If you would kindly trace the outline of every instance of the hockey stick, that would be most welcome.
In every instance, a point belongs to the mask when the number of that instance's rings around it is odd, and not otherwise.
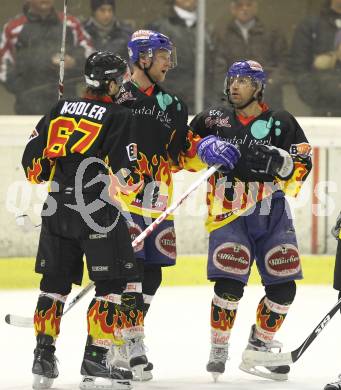
[[[62,35],[61,49],[60,54],[59,75],[58,99],[61,99],[63,95],[64,91],[64,80],[65,58],[65,52],[66,38],[67,16],[67,0],[64,0],[63,18]]]
[[[21,327],[32,328],[33,326],[33,320],[31,317],[27,317],[10,314],[5,315],[5,321],[7,324],[16,326]],[[63,315],[64,315],[80,300],[93,288],[93,284],[91,283],[90,283],[83,289],[81,291],[70,303],[66,309],[64,310]]]
[[[220,165],[216,165],[211,167],[196,181],[187,189],[178,200],[174,202],[150,225],[133,240],[132,245],[134,249],[137,246],[148,236],[154,231],[156,227],[160,224],[177,208],[183,203],[186,198],[206,180],[214,173],[216,172]],[[10,325],[22,327],[33,327],[33,321],[32,317],[26,317],[9,314],[5,315],[5,321]],[[66,309],[63,313],[63,316],[82,298],[94,287],[94,282],[90,282],[70,303]]]
[[[296,349],[290,352],[284,353],[273,353],[249,350],[244,350],[242,357],[243,362],[254,366],[258,365],[265,366],[272,366],[289,365],[297,361],[316,338],[322,331],[336,313],[341,307],[341,297],[333,308],[328,312],[311,333],[300,346]]]

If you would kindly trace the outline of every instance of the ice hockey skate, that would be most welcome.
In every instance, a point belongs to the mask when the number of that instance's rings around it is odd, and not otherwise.
[[[219,376],[225,372],[225,365],[228,358],[228,344],[224,345],[225,344],[212,344],[210,354],[209,361],[206,367],[206,370],[211,373],[213,378],[215,382],[217,381]]]
[[[279,381],[283,381],[288,379],[288,374],[291,368],[287,365],[285,365],[274,367],[256,366],[248,362],[242,361],[239,367],[241,370],[250,374],[273,380]],[[282,345],[279,341],[274,340],[269,343],[266,343],[260,340],[255,337],[255,325],[253,325],[250,334],[248,342],[246,349],[249,350],[263,351],[264,352],[273,353],[272,350],[277,349],[280,353]]]
[[[328,384],[324,387],[324,390],[341,390],[341,373],[338,380],[334,382],[332,382]]]
[[[132,389],[131,381],[132,377],[131,371],[117,368],[110,365],[107,360],[107,349],[91,345],[86,347],[80,373],[84,376],[79,387],[83,390],[128,390]]]
[[[114,345],[112,346],[108,355],[108,359],[111,365],[116,367],[120,367],[132,370],[133,376],[133,381],[148,381],[153,378],[152,373],[153,365],[150,361],[149,363],[146,354],[145,347],[142,338],[135,338],[122,345]]]
[[[57,360],[54,354],[55,350],[55,346],[53,344],[53,339],[50,335],[38,334],[37,339],[37,345],[34,351],[34,360],[32,369],[33,377],[33,389],[48,389],[52,386],[54,379],[58,377],[59,374],[57,366]]]

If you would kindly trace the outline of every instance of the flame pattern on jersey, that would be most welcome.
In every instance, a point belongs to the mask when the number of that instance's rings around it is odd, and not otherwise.
[[[81,162],[90,157],[94,157],[103,161],[103,166],[99,163],[94,163],[88,176],[88,169],[84,174],[83,181],[85,185],[99,174],[103,174],[105,163],[107,169],[116,172],[123,168],[134,170],[134,161],[128,153],[127,146],[136,144],[134,120],[131,110],[114,104],[106,99],[99,97],[95,100],[88,97],[83,98],[61,99],[51,110],[48,114],[41,119],[36,126],[33,135],[29,139],[23,154],[22,163],[27,179],[32,183],[38,184],[47,181],[55,181],[60,186],[60,191],[67,187],[74,187],[77,170]],[[78,110],[74,108],[87,106],[87,111]],[[54,163],[59,160],[59,164]],[[97,191],[101,192],[101,188]]]
[[[208,209],[208,217],[206,223],[206,228],[210,232],[231,222],[253,207],[258,202],[271,196],[276,192],[294,197],[298,194],[312,167],[310,152],[311,148],[302,129],[294,117],[286,111],[274,112],[265,105],[261,105],[263,111],[256,117],[251,117],[248,121],[239,119],[232,109],[221,107],[205,111],[199,114],[192,120],[191,125],[194,131],[202,137],[210,135],[215,135],[226,141],[238,146],[242,156],[232,172],[226,173],[218,172],[209,178],[206,198]],[[282,180],[276,177],[252,172],[245,163],[245,156],[252,151],[252,146],[258,144],[271,145],[284,150],[291,154],[294,164],[294,172],[288,180]]]
[[[186,105],[177,97],[165,92],[158,85],[154,86],[153,94],[149,96],[139,89],[137,85],[127,81],[121,89],[116,101],[132,110],[139,130],[137,134],[138,155],[134,180],[146,180],[146,184],[154,181],[158,197],[157,202],[143,202],[144,192],[133,202],[128,207],[130,212],[140,215],[156,218],[172,203],[173,185],[172,172],[176,172],[182,169],[193,171],[198,171],[206,167],[196,154],[196,147],[201,138],[192,131],[187,125],[188,115]],[[166,219],[174,219],[171,215]],[[127,204],[122,206],[126,208]]]
[[[39,184],[43,182],[44,181],[40,179],[40,176],[43,170],[41,163],[41,158],[38,158],[36,161],[35,157],[32,161],[32,165],[31,167],[27,167],[26,175],[29,182],[33,184]]]

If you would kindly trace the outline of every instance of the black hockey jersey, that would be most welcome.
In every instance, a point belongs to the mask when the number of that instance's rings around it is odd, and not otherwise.
[[[111,98],[105,97],[100,100],[85,97],[85,98],[61,100],[54,106],[48,114],[41,119],[32,133],[23,154],[22,163],[27,179],[32,183],[40,183],[46,181],[52,181],[58,185],[53,188],[54,192],[62,191],[75,186],[76,172],[82,161],[89,157],[97,158],[86,165],[81,182],[82,192],[101,192],[104,187],[105,180],[87,188],[88,183],[94,178],[101,174],[108,175],[110,185],[108,190],[116,192],[120,183],[114,174],[122,168],[128,168],[133,172],[137,154],[137,146],[133,139],[136,130],[131,110],[113,103]],[[132,192],[127,190],[126,194],[129,198]]]
[[[230,222],[254,206],[256,202],[260,201],[276,192],[276,197],[286,194],[296,196],[311,169],[311,148],[302,129],[294,117],[286,111],[273,112],[266,105],[262,104],[262,112],[259,116],[249,118],[237,117],[234,110],[224,107],[207,110],[197,115],[191,122],[191,126],[202,138],[211,134],[216,135],[240,148],[241,156],[234,170],[228,174],[218,172],[209,179],[209,186],[207,194],[208,214],[206,225],[210,232]],[[292,176],[286,181],[252,172],[245,164],[245,157],[252,146],[257,144],[270,145],[286,150],[292,156],[294,163],[294,170]]]
[[[116,102],[132,109],[138,128],[137,142],[138,146],[137,172],[141,182],[147,177],[157,183],[158,193],[158,201],[150,205],[143,203],[141,197],[137,197],[131,204],[127,205],[128,210],[140,215],[146,215],[157,218],[172,202],[173,183],[172,173],[184,168],[191,171],[202,170],[206,165],[196,156],[196,146],[200,140],[200,136],[195,136],[188,126],[188,114],[186,105],[177,97],[166,92],[156,84],[149,93],[141,91],[137,85],[132,82],[126,82],[122,88]]]

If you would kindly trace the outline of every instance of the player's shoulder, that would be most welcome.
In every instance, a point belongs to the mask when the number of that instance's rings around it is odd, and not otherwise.
[[[228,107],[222,106],[223,105],[218,105],[206,109],[195,115],[193,119],[197,120],[199,119],[212,117],[210,118],[222,118],[231,117],[233,114],[233,110]]]
[[[109,105],[109,108],[112,113],[119,115],[127,116],[131,116],[132,115],[132,111],[130,108],[120,104],[113,102],[113,103]]]
[[[271,125],[274,129],[280,129],[280,131],[282,135],[287,134],[287,135],[292,133],[294,134],[298,131],[303,131],[300,125],[295,117],[289,112],[285,110],[280,110],[276,111],[272,111],[271,113],[271,117],[269,117],[270,122],[271,120]]]
[[[120,105],[131,106],[135,103],[138,98],[139,93],[137,87],[135,87],[133,83],[129,81],[125,83],[124,83],[115,99],[115,102]]]
[[[289,118],[293,118],[293,116],[289,111],[285,110],[277,110],[271,109],[269,111],[273,117],[284,118],[282,119]]]
[[[180,97],[176,94],[171,91],[166,90],[162,88],[158,87],[159,88],[156,92],[155,97],[157,100],[157,102],[161,109],[169,112],[173,112],[178,118],[185,118],[187,123],[188,117],[188,107],[185,101]]]
[[[294,116],[289,112],[285,110],[270,110],[271,117],[276,121],[277,121],[285,123],[291,123],[296,122],[296,120]]]

